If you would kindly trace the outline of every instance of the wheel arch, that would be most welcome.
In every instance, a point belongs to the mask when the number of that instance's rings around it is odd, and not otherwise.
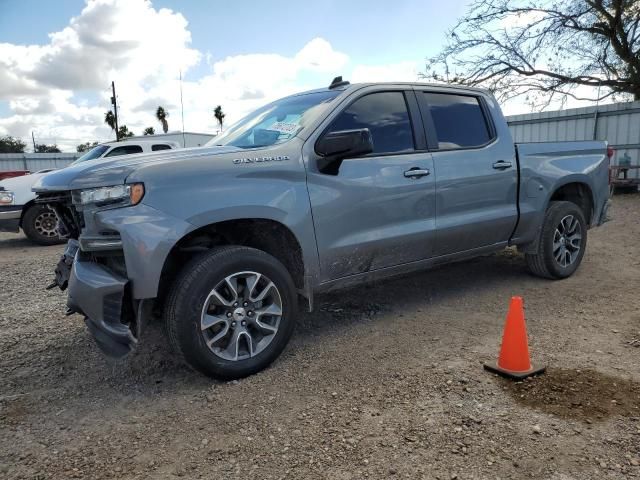
[[[305,284],[305,266],[301,243],[292,230],[281,222],[267,218],[243,218],[216,222],[202,226],[187,233],[177,241],[166,256],[161,272],[158,288],[158,297],[163,298],[179,270],[194,256],[207,251],[216,246],[231,245],[239,245],[255,248],[271,255],[280,261],[287,269],[291,275],[297,290],[306,296],[307,288]]]
[[[35,205],[35,199],[33,199],[24,204],[22,209],[20,218],[19,223],[20,228],[22,228],[23,222],[24,217],[27,211],[34,205]]]
[[[548,199],[545,211],[553,201],[568,201],[577,205],[583,212],[588,227],[591,226],[594,210],[595,200],[592,189],[587,181],[572,180],[556,186]]]

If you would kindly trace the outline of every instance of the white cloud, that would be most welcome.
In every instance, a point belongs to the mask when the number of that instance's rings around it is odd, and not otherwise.
[[[162,80],[167,73],[189,68],[199,61],[201,53],[189,47],[191,36],[187,28],[187,22],[181,14],[165,9],[155,10],[147,0],[91,0],[77,17],[71,19],[69,25],[61,31],[50,34],[50,43],[42,46],[20,46],[0,43],[0,64],[30,89],[44,91],[51,88],[68,90],[104,88],[107,77],[124,74],[128,80],[152,85]],[[0,85],[0,95],[6,98],[21,91],[2,81]]]
[[[264,103],[292,93],[328,84],[334,76],[351,72],[350,81],[415,81],[422,64],[415,62],[404,62],[388,65],[352,65],[347,55],[337,50],[324,38],[315,38],[300,44],[300,50],[292,56],[270,53],[237,55],[215,60],[215,52],[205,54],[193,48],[187,20],[179,13],[166,9],[155,9],[149,0],[88,0],[84,9],[63,30],[50,34],[48,44],[26,46],[0,43],[0,100],[8,101],[11,115],[0,119],[0,135],[9,134],[27,139],[33,129],[39,143],[56,143],[68,150],[74,150],[77,144],[87,141],[113,139],[113,134],[104,123],[104,114],[110,107],[110,81],[115,80],[118,94],[120,122],[139,135],[147,125],[161,131],[153,112],[161,104],[169,111],[169,131],[181,130],[179,71],[187,78],[182,84],[186,131],[216,132],[217,125],[212,113],[216,105],[223,105],[228,125]],[[209,72],[193,80],[188,71],[203,61]]]

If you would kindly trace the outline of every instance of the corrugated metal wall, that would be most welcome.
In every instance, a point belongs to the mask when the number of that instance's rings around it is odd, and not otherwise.
[[[547,112],[508,116],[507,120],[515,142],[575,141],[582,140],[606,140],[616,151],[612,164],[618,165],[621,159],[630,159],[632,165],[640,165],[640,101],[621,103]],[[636,169],[629,172],[631,177],[636,177],[640,176],[640,171]]]
[[[63,168],[83,154],[80,153],[26,153],[22,154],[0,154],[0,172],[4,171],[19,170],[27,170],[34,172],[45,169],[56,168]]]

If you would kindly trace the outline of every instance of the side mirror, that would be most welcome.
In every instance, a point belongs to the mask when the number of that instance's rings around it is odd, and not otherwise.
[[[321,156],[327,158],[331,158],[333,161],[367,154],[373,152],[373,140],[369,128],[346,130],[330,132],[326,134],[318,140],[315,146],[316,153]]]

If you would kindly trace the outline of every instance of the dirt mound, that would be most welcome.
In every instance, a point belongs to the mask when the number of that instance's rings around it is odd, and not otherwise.
[[[505,387],[519,403],[531,408],[555,415],[562,418],[570,418],[584,421],[591,420],[600,420],[613,415],[630,416],[640,416],[640,383],[609,376],[593,370],[576,370],[549,368],[546,374],[515,383],[505,380],[500,380],[505,383]]]

